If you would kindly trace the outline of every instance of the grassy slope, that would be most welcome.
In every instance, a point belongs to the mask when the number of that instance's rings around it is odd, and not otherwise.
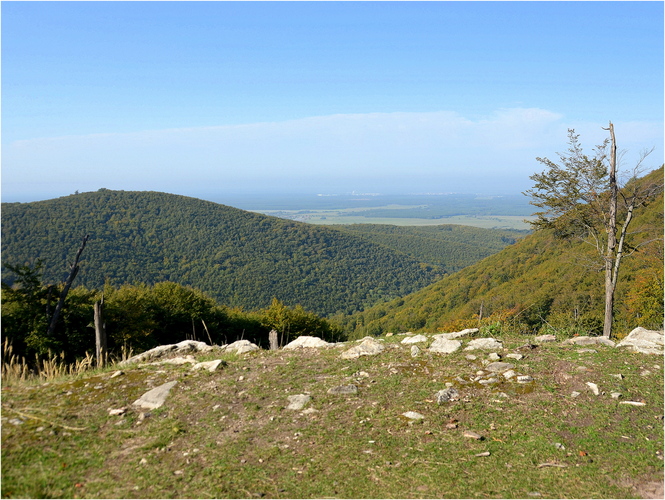
[[[514,309],[521,310],[548,299],[552,299],[552,312],[562,317],[572,318],[575,313],[597,319],[602,317],[602,305],[604,297],[604,276],[594,248],[578,241],[563,241],[555,238],[551,232],[543,231],[529,235],[512,246],[408,296],[380,304],[346,319],[347,329],[357,325],[356,336],[393,331],[435,331],[457,324],[469,323],[479,312],[482,303],[484,317]],[[623,302],[633,283],[640,278],[662,274],[663,260],[662,248],[663,234],[663,194],[646,207],[638,212],[630,229],[638,233],[631,236],[639,240],[656,239],[622,262],[622,269],[615,299],[617,318],[621,322],[626,308]],[[663,177],[661,168],[652,175]],[[622,328],[632,329],[635,324],[625,324]]]
[[[595,353],[580,354],[577,347],[546,343],[531,352],[517,351],[525,337],[505,336],[503,353],[522,352],[528,357],[515,363],[518,373],[532,375],[536,383],[523,386],[509,381],[494,387],[453,381],[457,375],[468,381],[483,365],[488,353],[477,353],[477,361],[467,360],[463,351],[444,356],[427,353],[412,359],[409,346],[398,343],[403,337],[386,338],[387,350],[376,356],[343,361],[340,348],[318,351],[261,351],[240,357],[224,353],[228,366],[213,374],[170,365],[128,369],[121,377],[110,378],[113,369],[75,379],[64,379],[46,384],[4,386],[2,397],[2,497],[133,498],[327,498],[627,498],[644,496],[647,487],[662,481],[663,357],[636,354],[600,346]],[[138,411],[131,408],[124,417],[109,416],[108,409],[128,406],[148,388],[172,380],[178,381],[165,405],[140,422]],[[309,392],[314,413],[285,410],[289,395]],[[433,396],[451,380],[460,392],[459,401],[437,405]],[[337,396],[326,393],[329,388],[351,382],[360,388],[357,395]],[[624,400],[646,401],[646,407],[622,405],[609,396],[611,391],[620,391]],[[400,414],[414,410],[426,416],[420,423],[411,424]],[[18,426],[7,421],[20,416],[20,412],[34,416]],[[604,393],[594,397],[585,382],[595,382]],[[463,436],[466,429],[484,437],[478,441]],[[582,392],[577,398],[571,398],[572,391]]]

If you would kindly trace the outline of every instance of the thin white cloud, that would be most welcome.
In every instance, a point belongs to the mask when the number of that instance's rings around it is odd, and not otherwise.
[[[528,176],[539,168],[535,156],[555,157],[555,151],[565,151],[567,128],[574,127],[582,134],[589,133],[594,141],[584,140],[590,147],[603,137],[602,124],[568,124],[561,114],[538,108],[501,109],[481,119],[469,119],[454,112],[342,114],[271,123],[148,131],[134,133],[89,135],[17,141],[5,147],[3,155],[3,192],[15,185],[40,182],[46,185],[63,185],[65,192],[100,188],[178,191],[179,187],[245,186],[282,188],[300,183],[315,186],[345,185],[369,188],[372,183],[384,190],[390,185],[412,190],[421,184],[426,191],[433,184],[445,185],[454,190],[490,190],[493,186],[505,192],[512,185],[516,193],[529,183]],[[663,124],[633,122],[615,124],[621,148],[656,146],[658,154],[662,157]]]

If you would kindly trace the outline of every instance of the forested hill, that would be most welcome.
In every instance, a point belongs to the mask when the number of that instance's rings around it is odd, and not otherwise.
[[[45,266],[44,279],[48,282],[63,281],[84,235],[89,234],[90,238],[82,256],[81,270],[75,284],[100,288],[107,280],[111,284],[170,281],[194,286],[214,296],[220,303],[252,309],[268,306],[273,296],[291,305],[300,304],[307,309],[320,314],[355,311],[382,300],[410,293],[434,281],[438,271],[388,248],[337,231],[248,212],[222,205],[182,196],[153,192],[128,192],[103,189],[40,202],[2,204],[2,264],[32,265],[40,258]]]
[[[400,226],[381,224],[351,224],[349,225],[327,225],[326,227],[356,235],[373,242],[384,245],[399,251],[419,261],[438,266],[447,274],[454,273],[499,251],[527,235],[530,231],[522,230],[486,229],[468,226],[448,224],[428,226]]]
[[[375,306],[361,313],[341,319],[348,331],[355,329],[354,336],[375,335],[391,331],[450,331],[479,325],[481,315],[483,325],[508,324],[532,333],[542,328],[550,328],[552,332],[576,329],[580,332],[602,333],[604,289],[604,271],[595,248],[578,240],[560,240],[549,231],[540,231],[527,236],[515,244],[485,259],[408,296]],[[628,331],[637,325],[661,329],[663,319],[663,192],[646,207],[637,210],[630,228],[632,244],[650,242],[623,259],[615,301],[615,320],[617,328]],[[662,183],[663,171],[662,167],[640,181]]]

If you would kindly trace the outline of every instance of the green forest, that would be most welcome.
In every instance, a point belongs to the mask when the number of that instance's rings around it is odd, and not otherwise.
[[[265,216],[206,201],[164,193],[101,190],[41,202],[2,204],[2,265],[34,265],[41,259],[45,283],[57,283],[63,280],[83,236],[90,235],[76,283],[91,288],[144,283],[148,285],[169,281],[196,288],[210,295],[221,304],[253,310],[266,307],[276,298],[292,306],[299,305],[320,315],[353,313],[377,303],[408,294],[434,282],[444,274],[474,263],[515,241],[516,232],[475,229],[444,229],[438,234],[414,230],[390,235],[385,229],[337,230]],[[11,274],[2,278],[11,284]]]

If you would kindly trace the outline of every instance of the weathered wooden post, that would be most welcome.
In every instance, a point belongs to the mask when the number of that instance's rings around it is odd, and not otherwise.
[[[103,317],[103,307],[104,301],[103,296],[100,301],[95,302],[93,309],[94,311],[94,320],[96,343],[96,358],[98,367],[103,367],[106,365],[107,349],[107,339],[104,320]]]
[[[278,335],[276,330],[272,329],[269,333],[270,350],[278,350],[279,348],[278,339]]]

